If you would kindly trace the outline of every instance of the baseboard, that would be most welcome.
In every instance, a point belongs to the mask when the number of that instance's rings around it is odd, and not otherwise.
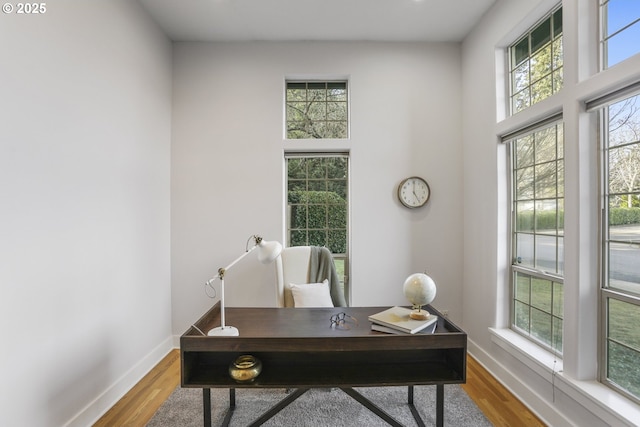
[[[624,426],[635,426],[640,415],[640,406],[634,403],[595,380],[575,380],[560,372],[554,375],[550,367],[544,368],[549,364],[534,358],[526,351],[516,348],[517,344],[510,337],[494,332],[493,340],[497,347],[511,356],[526,369],[520,370],[507,367],[470,340],[468,344],[468,351],[489,372],[535,414],[548,425],[577,426],[581,425]],[[543,397],[532,389],[538,390],[549,389],[555,398]]]
[[[68,422],[64,425],[67,427],[84,427],[92,425],[110,409],[114,405],[169,353],[173,348],[174,337],[170,336],[150,352],[121,377],[114,382],[108,389],[89,404]]]
[[[520,379],[483,349],[475,344],[472,340],[468,339],[468,353],[501,384],[517,398],[533,413],[542,421],[547,425],[554,426],[569,426],[573,425],[569,420],[554,407],[550,405],[541,397],[527,387],[525,382]]]

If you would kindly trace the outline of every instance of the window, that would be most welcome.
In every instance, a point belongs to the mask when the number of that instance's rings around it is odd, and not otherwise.
[[[640,267],[640,94],[616,102],[600,110],[602,129],[602,177],[603,203],[602,298],[606,324],[603,351],[605,361],[601,375],[605,382],[640,401],[640,373],[637,368],[640,361]]]
[[[640,2],[632,0],[600,0],[601,36],[600,40],[602,56],[602,68],[606,69],[640,52],[640,45],[637,40],[640,40]]]
[[[511,113],[515,114],[559,91],[563,84],[563,52],[562,29],[562,8],[558,8],[546,17],[526,34],[509,48]]]
[[[287,198],[286,213],[287,235],[287,246],[325,246],[332,252],[340,280],[345,292],[345,299],[349,302],[349,293],[347,280],[348,262],[348,175],[349,171],[348,154],[339,153],[333,154],[324,153],[316,155],[306,153],[302,154],[289,153],[285,156],[287,177],[286,188]]]
[[[347,82],[343,81],[323,82],[298,82],[288,81],[286,85],[286,139],[343,139],[348,137],[348,101]]]
[[[563,260],[564,174],[563,153],[564,149],[563,124],[554,118],[551,124],[547,123],[510,138],[512,185],[512,328],[558,354],[562,353],[563,299]]]

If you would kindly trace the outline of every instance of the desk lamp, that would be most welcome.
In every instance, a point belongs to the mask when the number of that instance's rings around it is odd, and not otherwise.
[[[208,333],[209,336],[238,336],[239,332],[236,327],[225,325],[225,318],[224,289],[224,278],[226,271],[232,267],[243,258],[258,247],[258,259],[261,263],[266,264],[273,262],[282,251],[282,245],[276,241],[271,242],[263,240],[259,235],[252,235],[247,241],[245,253],[244,253],[226,267],[218,269],[217,275],[207,281],[206,284],[211,287],[215,279],[219,279],[221,283],[220,292],[220,302],[221,326],[211,329]],[[249,249],[249,242],[253,239],[254,245]]]

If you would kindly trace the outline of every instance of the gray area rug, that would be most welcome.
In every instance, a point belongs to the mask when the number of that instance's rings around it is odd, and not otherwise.
[[[334,427],[342,425],[359,426],[387,426],[388,424],[339,389],[311,389],[264,424],[264,426],[277,426],[316,427],[323,426]],[[157,427],[178,426],[182,427],[203,425],[202,401],[202,390],[178,387],[156,413],[146,427]],[[493,426],[459,385],[445,385],[444,426],[471,427]],[[278,402],[287,396],[286,391],[282,389],[236,389],[236,409],[231,420],[230,426],[245,426],[249,424]],[[407,404],[407,387],[378,387],[376,388],[355,388],[363,395],[375,403],[401,423],[407,426],[417,425]],[[415,386],[414,391],[414,402],[426,426],[435,426],[435,408],[436,386]],[[225,416],[229,402],[229,389],[211,389],[212,409],[212,425],[219,426]]]

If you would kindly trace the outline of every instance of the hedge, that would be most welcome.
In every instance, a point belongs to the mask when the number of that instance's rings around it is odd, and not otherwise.
[[[290,191],[288,195],[288,201],[291,208],[291,246],[306,245],[327,246],[332,253],[345,253],[347,237],[346,231],[347,217],[347,205],[345,199],[336,193],[329,191]]]
[[[556,216],[555,212],[538,212],[536,215],[536,226],[534,229],[534,214],[531,210],[518,214],[517,219],[517,231],[535,230],[547,230],[556,228]],[[640,208],[634,207],[629,208],[625,207],[619,208],[610,208],[609,213],[609,226],[640,224]],[[564,212],[560,211],[558,214],[559,228],[562,229],[564,225]]]
[[[535,230],[545,230],[556,229],[556,221],[560,222],[558,228],[562,229],[564,225],[564,211],[558,211],[558,218],[556,218],[556,213],[552,211],[541,211],[536,214],[536,226],[534,229],[534,215],[533,211],[526,211],[517,215],[517,231]]]
[[[636,207],[622,207],[618,208],[610,208],[609,213],[609,224],[614,226],[615,225],[621,225],[640,224],[640,208]]]

